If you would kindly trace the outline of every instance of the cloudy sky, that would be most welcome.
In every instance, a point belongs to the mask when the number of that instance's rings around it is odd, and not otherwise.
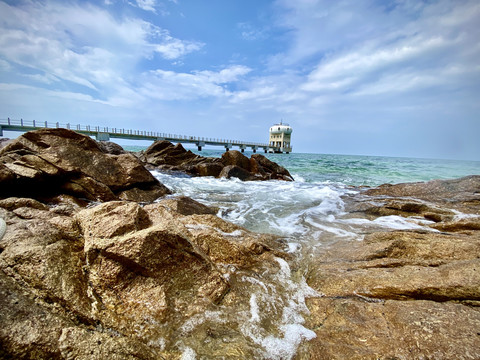
[[[427,157],[480,160],[480,2],[464,0],[384,0],[166,0],[32,1],[0,1],[0,118],[7,118],[76,123],[221,138],[268,142],[268,127],[282,119],[293,127],[292,141],[295,152]]]

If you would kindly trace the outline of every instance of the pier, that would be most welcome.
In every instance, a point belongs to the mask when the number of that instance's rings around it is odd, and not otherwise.
[[[164,140],[176,143],[187,143],[196,145],[200,152],[203,147],[207,145],[224,147],[226,151],[234,147],[238,147],[243,153],[246,148],[251,148],[254,153],[261,148],[265,153],[270,152],[282,152],[280,147],[270,145],[266,143],[259,143],[244,141],[220,139],[192,136],[171,134],[131,129],[105,127],[84,125],[61,124],[58,122],[53,122],[30,120],[15,120],[8,118],[6,119],[0,119],[0,136],[3,136],[3,131],[13,131],[26,132],[34,130],[49,128],[66,128],[89,136],[93,136],[99,141],[108,141],[113,138],[136,140],[147,140],[151,141]]]

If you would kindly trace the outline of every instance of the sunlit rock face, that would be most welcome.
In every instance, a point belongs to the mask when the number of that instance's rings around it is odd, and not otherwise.
[[[0,201],[0,216],[7,221],[7,231],[1,242],[0,266],[5,297],[0,315],[4,326],[0,332],[4,354],[46,357],[86,356],[86,350],[91,351],[91,358],[101,358],[114,348],[118,358],[138,357],[149,358],[183,351],[175,345],[176,338],[185,331],[185,322],[220,307],[231,307],[236,311],[249,305],[250,291],[241,277],[257,273],[268,273],[272,276],[280,271],[278,256],[285,256],[274,237],[252,233],[215,216],[212,209],[185,197],[167,199],[143,207],[134,202],[120,201],[108,201],[85,209],[79,208],[69,216],[57,212],[57,206],[49,207],[33,199],[9,198]],[[230,329],[240,339],[240,321]],[[239,320],[233,310],[230,316]]]
[[[26,133],[13,140],[0,150],[0,196],[27,196],[39,199],[44,199],[64,194],[91,201],[107,201],[120,199],[138,201],[152,201],[171,192],[157,181],[143,166],[134,155],[126,153],[115,155],[104,152],[97,142],[89,137],[66,129],[43,129]]]

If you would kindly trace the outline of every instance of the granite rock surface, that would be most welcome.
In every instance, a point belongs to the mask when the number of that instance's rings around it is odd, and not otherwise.
[[[300,349],[296,359],[480,359],[480,220],[479,214],[480,175],[458,179],[409,184],[385,185],[366,191],[347,202],[347,209],[357,215],[362,212],[369,218],[392,215],[429,220],[432,231],[418,230],[367,233],[363,241],[335,243],[323,250],[311,264],[307,280],[310,286],[322,293],[322,297],[307,300],[311,313],[306,324],[316,332],[317,337]]]

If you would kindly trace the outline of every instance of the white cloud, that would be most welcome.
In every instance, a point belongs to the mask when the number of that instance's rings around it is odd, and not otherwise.
[[[156,11],[155,7],[156,5],[156,1],[154,0],[136,0],[137,6],[142,9],[146,11],[151,11],[155,13]]]
[[[38,73],[37,78],[66,80],[103,94],[103,98],[110,96],[120,87],[129,85],[124,81],[131,77],[139,61],[153,57],[156,53],[169,60],[177,59],[201,48],[201,43],[180,40],[170,36],[169,32],[141,19],[128,17],[115,18],[107,11],[90,4],[55,3],[51,2],[39,3],[28,2],[16,7],[0,2],[0,11],[3,20],[0,26],[0,56],[8,61],[34,70]]]
[[[245,66],[233,65],[217,72],[209,71],[198,71],[190,73],[179,73],[159,69],[145,74],[139,92],[146,97],[163,100],[192,100],[207,97],[230,97],[232,94],[225,85],[237,81],[251,70]]]

